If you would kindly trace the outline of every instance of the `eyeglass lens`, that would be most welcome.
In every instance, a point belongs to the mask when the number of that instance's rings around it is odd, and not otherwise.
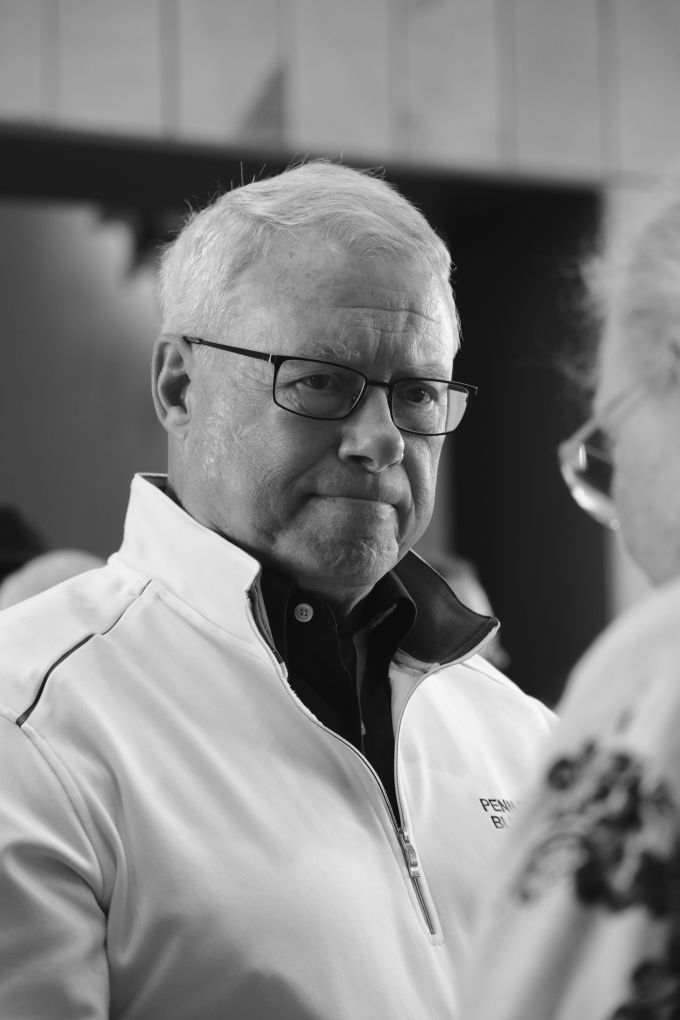
[[[280,364],[276,377],[274,396],[279,406],[302,416],[326,420],[341,419],[348,415],[361,397],[365,388],[365,378],[351,369],[315,361],[291,358]],[[405,430],[427,435],[432,435],[454,430],[462,418],[467,402],[467,393],[449,388],[447,383],[433,380],[411,378],[397,381],[392,389],[392,414],[395,425]]]
[[[601,430],[597,429],[580,442],[568,444],[561,450],[560,463],[561,471],[574,499],[579,506],[599,522],[613,529],[618,528],[616,509],[612,497],[613,466],[606,436]]]

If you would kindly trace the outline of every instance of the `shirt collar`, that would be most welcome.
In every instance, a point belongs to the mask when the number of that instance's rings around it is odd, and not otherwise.
[[[499,620],[480,614],[461,603],[443,577],[415,553],[411,551],[395,566],[394,573],[408,591],[416,606],[417,614],[415,622],[402,646],[403,651],[415,659],[424,662],[436,661],[443,664],[465,658],[481,650],[499,629]]]
[[[349,637],[361,630],[372,631],[397,611],[399,618],[397,628],[401,642],[412,625],[416,615],[416,608],[406,589],[399,579],[391,572],[382,578],[350,614],[344,628],[338,621],[329,605],[318,595],[309,593],[298,587],[294,580],[287,575],[268,565],[263,567],[259,582],[274,643],[279,652],[286,658],[288,636],[287,631],[292,602],[299,604],[323,605],[328,613],[333,616],[338,634],[343,632]]]

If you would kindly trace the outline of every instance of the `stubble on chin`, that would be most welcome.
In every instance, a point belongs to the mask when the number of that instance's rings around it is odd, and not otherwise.
[[[314,542],[314,549],[309,550],[315,558],[318,569],[322,570],[329,582],[334,582],[371,587],[396,564],[399,554],[396,541],[388,541],[358,536],[354,538],[333,539],[326,543]]]
[[[394,566],[400,557],[400,529],[397,514],[393,508],[390,517],[381,516],[379,521],[373,518],[370,508],[365,509],[369,519],[357,511],[350,515],[327,514],[325,505],[312,501],[314,514],[308,517],[298,535],[305,535],[304,548],[305,559],[330,581],[371,587]]]

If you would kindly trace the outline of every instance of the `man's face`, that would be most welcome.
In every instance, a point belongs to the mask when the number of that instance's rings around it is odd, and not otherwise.
[[[230,538],[262,560],[295,577],[299,584],[348,605],[368,591],[418,540],[431,518],[442,438],[402,434],[391,421],[385,389],[370,386],[358,407],[343,421],[324,421],[299,417],[277,406],[272,399],[273,365],[231,353],[194,348],[193,371],[188,398],[191,420],[185,444],[185,480],[179,496],[186,509],[201,522]],[[412,263],[356,257],[314,237],[306,244],[283,245],[243,273],[237,311],[221,336],[205,338],[264,352],[324,359],[352,366],[373,379],[385,381],[412,375],[449,379],[458,342],[450,295],[438,280]]]
[[[680,574],[680,399],[674,387],[658,392],[642,379],[643,395],[629,410],[613,421],[609,430],[613,446],[614,473],[613,492],[623,540],[629,552],[653,583],[660,584]],[[633,384],[634,376],[622,356],[621,337],[613,335],[605,338],[601,383],[596,400],[596,409],[601,410],[617,395]]]

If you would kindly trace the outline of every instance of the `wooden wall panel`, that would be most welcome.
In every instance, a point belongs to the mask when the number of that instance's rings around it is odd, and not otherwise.
[[[45,54],[43,48],[44,27],[42,18],[45,14],[43,0],[0,0],[0,117],[9,119],[22,118],[35,119],[43,116],[47,113],[43,83]]]
[[[115,0],[59,0],[59,15],[57,31],[58,87],[58,121],[73,126],[156,135],[161,130],[160,4],[169,0]]]
[[[178,131],[181,136],[220,142],[242,141],[246,144],[278,144],[282,143],[286,95],[286,80],[280,27],[287,12],[286,0],[232,0],[227,4],[222,0],[180,0],[178,14]]]
[[[600,173],[603,159],[600,108],[599,73],[600,48],[597,4],[592,0],[514,0],[515,10],[516,149],[518,169],[534,172],[548,171],[566,175],[593,175]]]
[[[20,120],[101,132],[166,135],[195,140],[344,156],[369,163],[403,159],[428,165],[577,178],[680,171],[680,0],[73,0],[0,0],[0,122]]]
[[[290,49],[289,140],[292,147],[302,153],[310,151],[339,155],[343,153],[380,159],[390,152],[392,110],[390,100],[388,64],[388,4],[394,0],[343,0],[342,4],[330,0],[292,0],[292,19],[289,29]]]
[[[612,66],[606,69],[613,77],[613,86],[609,91],[613,108],[608,111],[614,121],[615,133],[612,170],[616,171],[652,173],[680,167],[680,5],[677,0],[616,0],[612,10],[612,28],[615,38]]]
[[[499,158],[498,52],[495,30],[495,0],[407,0],[404,11],[404,61],[400,61],[400,53],[392,55],[400,65],[393,68],[393,80],[399,81],[400,73],[404,78],[404,107],[400,112],[401,141],[405,152],[411,157],[428,162],[493,166]]]

